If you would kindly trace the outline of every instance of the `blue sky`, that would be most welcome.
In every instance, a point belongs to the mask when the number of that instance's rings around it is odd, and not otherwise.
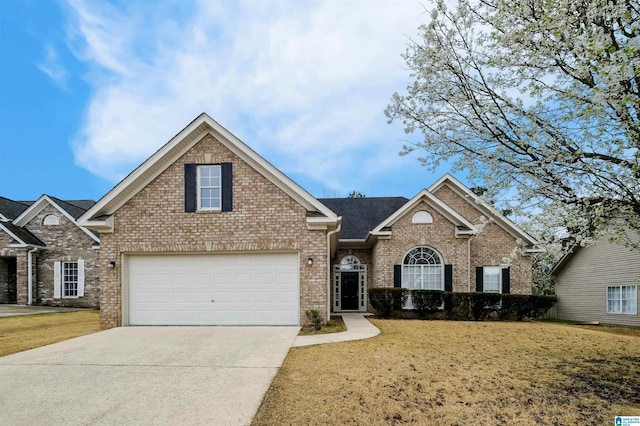
[[[348,195],[353,189],[371,196],[403,195],[409,198],[447,172],[446,165],[432,174],[419,164],[418,154],[402,157],[398,155],[405,140],[417,140],[420,135],[405,135],[399,123],[388,124],[383,111],[394,91],[403,91],[410,79],[400,55],[426,18],[422,3],[415,1],[198,1],[1,0],[0,9],[0,195],[19,200],[34,199],[44,193],[67,199],[98,199],[201,112],[206,112],[316,197]]]

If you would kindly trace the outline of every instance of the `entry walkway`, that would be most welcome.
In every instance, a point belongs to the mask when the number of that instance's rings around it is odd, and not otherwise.
[[[348,331],[337,333],[324,334],[304,336],[297,336],[292,346],[295,347],[308,346],[321,344],[347,341],[365,339],[373,337],[379,334],[380,330],[367,320],[363,314],[359,313],[343,313],[341,315]]]

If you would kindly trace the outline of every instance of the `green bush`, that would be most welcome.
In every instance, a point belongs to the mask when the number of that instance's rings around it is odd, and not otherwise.
[[[463,293],[443,292],[443,297],[445,306],[446,318],[452,320],[467,320],[469,317],[470,300],[469,293]]]
[[[378,315],[384,318],[390,318],[395,311],[401,311],[407,300],[409,290],[402,288],[373,288],[368,291],[370,302]]]
[[[431,290],[411,290],[410,294],[414,310],[419,317],[423,318],[442,308],[444,302],[443,291]]]
[[[488,293],[474,292],[469,294],[470,308],[470,313],[472,318],[477,321],[480,320],[485,320],[491,312],[495,311],[500,312],[501,308],[502,294],[496,293]]]

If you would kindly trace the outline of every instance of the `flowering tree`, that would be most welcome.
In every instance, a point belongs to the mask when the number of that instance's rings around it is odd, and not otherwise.
[[[418,39],[411,42],[404,56],[413,78],[405,94],[395,94],[385,112],[390,121],[401,120],[407,133],[421,132],[423,140],[405,143],[403,153],[426,150],[421,162],[434,168],[442,161],[452,161],[453,170],[469,170],[471,180],[480,181],[493,194],[516,189],[520,200],[559,204],[569,213],[570,226],[583,234],[592,235],[613,218],[624,218],[614,222],[640,231],[640,3],[636,0],[481,0],[459,1],[454,9],[446,7],[450,1],[438,0],[428,23],[420,26]]]

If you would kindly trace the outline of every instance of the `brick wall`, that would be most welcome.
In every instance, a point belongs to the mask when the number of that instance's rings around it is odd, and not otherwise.
[[[46,250],[38,251],[34,258],[36,266],[34,270],[34,303],[55,306],[82,307],[99,307],[99,276],[98,251],[91,247],[96,244],[93,239],[51,205],[47,205],[24,227],[46,244]],[[83,258],[85,267],[85,276],[84,297],[78,298],[54,298],[54,261],[76,261]],[[43,225],[44,218],[51,214],[59,218],[59,225]]]
[[[468,271],[467,238],[455,238],[455,226],[448,220],[425,202],[421,202],[408,212],[392,226],[392,234],[389,240],[378,240],[374,249],[374,275],[372,283],[372,287],[393,287],[393,265],[401,264],[408,251],[417,246],[428,246],[438,251],[443,258],[444,264],[453,264],[453,291],[460,292],[467,291]],[[415,213],[422,210],[429,212],[433,218],[433,223],[427,224],[412,224],[412,218]]]
[[[494,222],[488,222],[479,235],[472,237],[471,242],[472,291],[475,291],[475,267],[482,266],[510,266],[511,293],[518,294],[531,294],[532,284],[531,258],[517,253],[513,256],[513,250],[517,244],[516,239],[506,231]],[[467,201],[445,185],[436,192],[436,196],[442,200],[473,224],[481,224],[487,222],[480,211]]]
[[[327,284],[327,244],[325,231],[308,231],[306,223],[306,210],[285,193],[226,148],[211,135],[207,135],[124,205],[114,214],[115,224],[114,233],[101,235],[100,265],[106,265],[107,261],[116,260],[116,268],[103,268],[101,296],[101,327],[106,328],[120,326],[122,314],[122,257],[128,253],[227,252],[252,252],[286,250],[294,250],[300,252],[300,295],[301,323],[306,322],[305,310],[316,309],[326,318]],[[212,164],[230,161],[233,165],[233,211],[184,213],[184,163]],[[306,260],[309,256],[315,260],[312,267],[307,267]],[[211,156],[210,161],[205,161],[205,155]]]

